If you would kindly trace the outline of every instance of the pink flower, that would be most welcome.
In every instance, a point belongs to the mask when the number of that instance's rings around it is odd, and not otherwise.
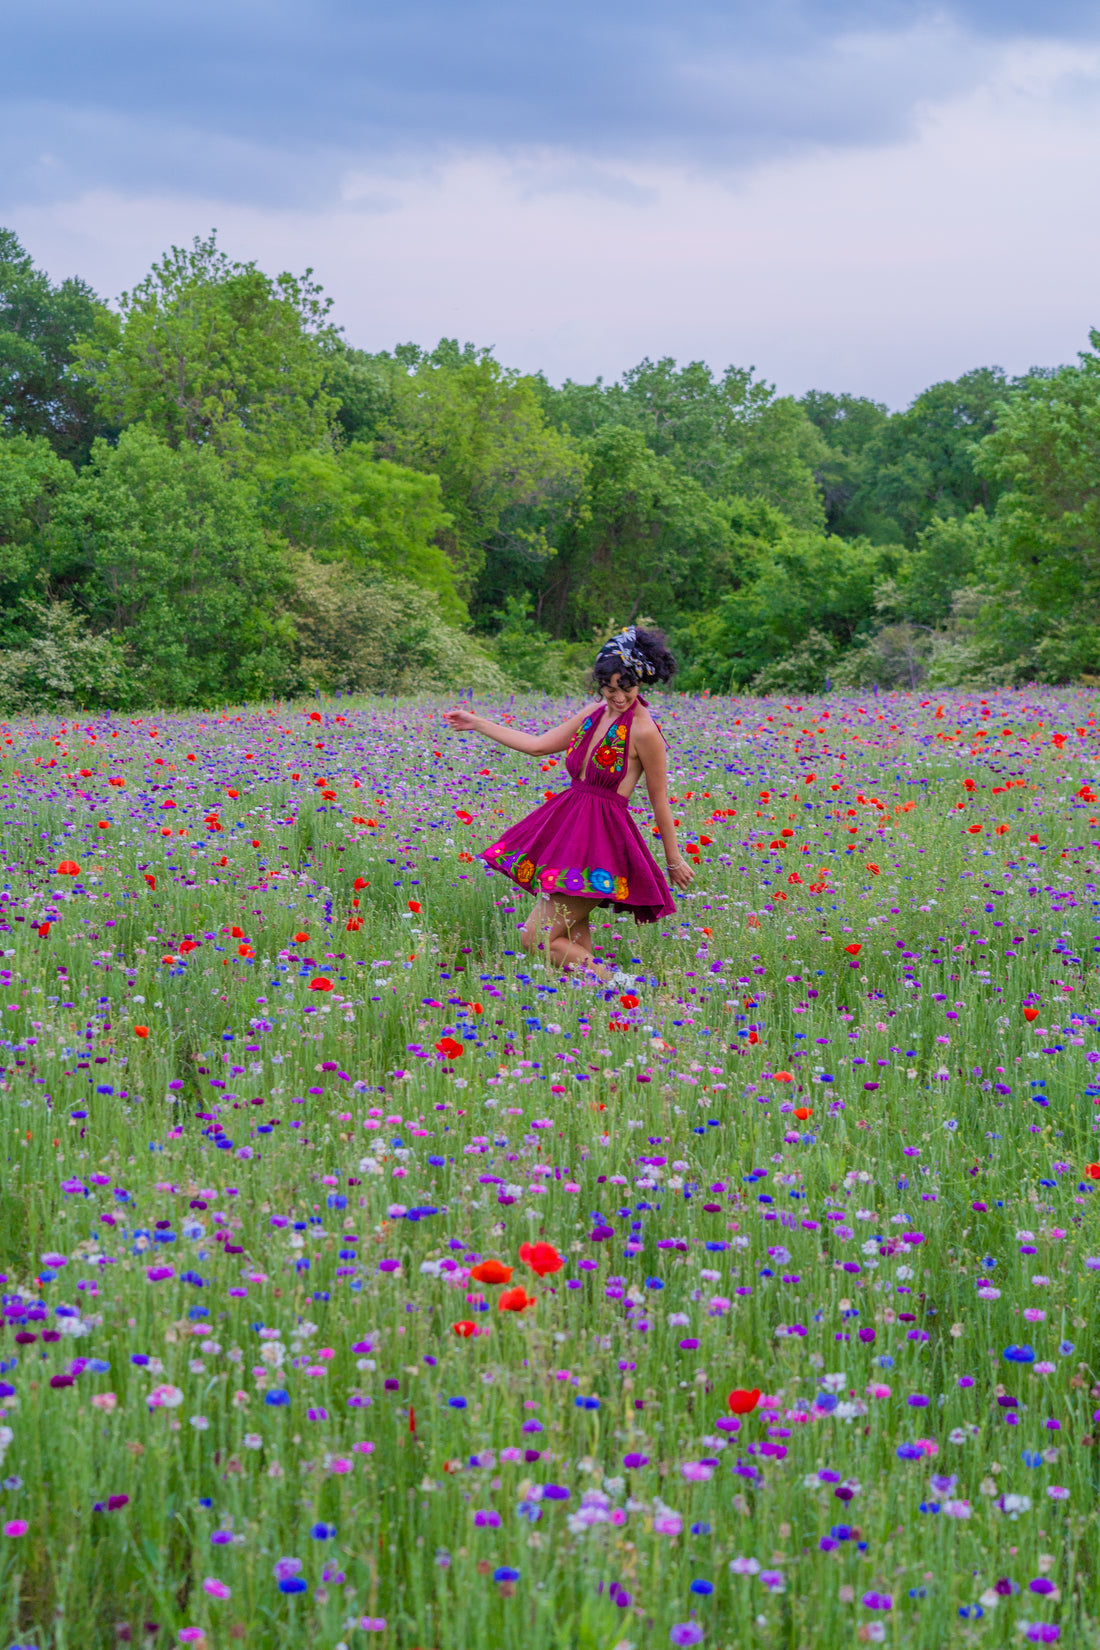
[[[18,1519],[7,1521],[3,1527],[3,1532],[6,1537],[13,1538],[17,1538],[22,1536],[27,1532],[28,1524],[25,1520]]]
[[[203,1582],[203,1589],[208,1595],[221,1600],[228,1599],[231,1595],[231,1590],[228,1585],[216,1578],[206,1578]]]

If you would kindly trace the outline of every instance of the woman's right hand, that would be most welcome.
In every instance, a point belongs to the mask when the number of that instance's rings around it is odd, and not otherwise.
[[[443,712],[443,718],[452,731],[467,731],[473,728],[476,718],[473,712],[463,707],[459,707],[448,711]]]
[[[694,879],[695,871],[684,859],[669,865],[668,870],[670,879],[677,888],[687,888]]]

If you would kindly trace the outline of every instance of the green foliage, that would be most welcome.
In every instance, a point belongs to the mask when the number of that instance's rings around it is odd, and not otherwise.
[[[438,595],[442,613],[451,622],[460,622],[467,616],[456,591],[451,563],[438,541],[451,527],[451,516],[442,508],[440,478],[374,457],[366,445],[356,442],[340,450],[329,448],[296,454],[279,463],[259,465],[255,476],[263,520],[293,546],[320,561],[344,560],[356,571],[403,578]]]
[[[957,519],[977,508],[992,509],[1000,490],[987,473],[980,473],[975,463],[978,443],[995,428],[1000,411],[1015,388],[999,368],[978,368],[953,381],[940,382],[921,393],[907,410],[890,416],[879,404],[859,398],[812,392],[800,403],[829,446],[829,459],[818,475],[825,493],[830,530],[846,536],[864,534],[883,542],[899,539],[910,544],[936,519]]]
[[[346,561],[324,562],[299,554],[292,560],[293,584],[290,600],[300,652],[298,667],[300,686],[310,689],[394,693],[468,687],[486,691],[503,690],[506,682],[500,670],[474,641],[446,623],[438,595],[408,582],[379,578],[363,579]]]
[[[626,373],[617,384],[580,385],[568,380],[559,391],[542,382],[543,401],[552,422],[578,437],[591,437],[615,424],[639,433],[651,451],[712,495],[760,498],[782,510],[797,526],[822,527],[825,519],[813,468],[826,457],[826,445],[796,401],[775,397],[774,388],[754,379],[752,371],[729,367],[718,379],[702,361],[678,369],[674,360],[666,357],[655,363],[647,359]]]
[[[257,522],[248,486],[231,475],[211,447],[184,445],[175,451],[142,423],[123,432],[116,449],[97,441],[90,462],[59,502],[55,515],[58,546],[54,584],[77,597],[96,628],[124,635],[154,703],[204,703],[244,692],[276,692],[292,682],[287,658],[294,632],[280,610],[280,598],[288,586],[282,547]]]
[[[996,568],[1002,586],[1019,589],[1030,604],[1047,617],[1071,619],[1075,625],[1095,625],[1100,618],[1100,352],[1100,331],[1090,333],[1091,351],[1080,352],[1078,366],[1064,368],[1049,377],[1031,377],[1005,407],[997,430],[984,440],[978,465],[982,475],[991,484],[1006,489],[995,516]]]
[[[762,523],[765,530],[756,537],[749,522],[736,545],[736,560],[743,582],[709,609],[686,620],[673,634],[686,666],[680,681],[687,688],[725,691],[760,679],[760,673],[769,670],[764,682],[787,680],[773,669],[782,659],[793,690],[801,682],[823,684],[832,656],[822,644],[826,639],[834,650],[847,648],[871,628],[875,612],[875,585],[897,574],[903,555],[897,548],[798,531],[772,516]]]
[[[584,644],[557,642],[546,632],[538,628],[532,616],[533,605],[530,596],[508,597],[503,611],[496,615],[500,627],[491,642],[492,652],[509,682],[520,689],[539,690],[549,693],[583,693],[585,689],[585,672],[592,664],[591,649]]]
[[[23,624],[28,632],[21,646],[0,650],[0,712],[8,717],[35,712],[127,708],[137,701],[145,685],[127,665],[124,647],[115,636],[93,634],[83,617],[63,602],[40,603],[28,600],[24,603]]]
[[[0,425],[5,433],[46,438],[57,455],[79,465],[86,460],[93,438],[104,429],[96,411],[94,387],[73,368],[72,347],[106,312],[88,284],[72,277],[54,286],[45,273],[37,269],[13,232],[0,228]]]
[[[17,435],[0,442],[0,589],[3,593],[4,630],[9,632],[15,616],[13,604],[18,594],[49,581],[52,514],[57,501],[74,482],[73,466],[58,456],[46,437]]]
[[[643,610],[669,616],[685,606],[690,610],[716,596],[728,583],[731,572],[729,506],[707,494],[699,483],[679,472],[670,460],[654,455],[639,431],[608,424],[586,442],[586,506],[562,530],[558,554],[542,582],[540,612],[558,636],[587,636],[613,613],[632,623]]]
[[[121,295],[118,315],[100,312],[91,335],[77,343],[75,357],[99,393],[101,414],[120,426],[142,421],[170,446],[211,447],[240,466],[261,457],[284,456],[322,443],[327,437],[335,404],[325,385],[335,334],[326,318],[330,304],[308,272],[269,278],[252,263],[233,262],[217,248],[214,235],[204,241],[197,237],[190,249],[174,247],[131,292]]]
[[[502,569],[519,564],[537,570],[553,555],[555,536],[572,516],[584,475],[578,444],[547,423],[533,381],[501,367],[489,352],[444,339],[431,354],[407,348],[389,362],[391,409],[379,427],[379,452],[397,462],[439,477],[451,526],[437,535],[451,559],[459,592],[469,600],[483,570],[487,572],[485,599],[492,601],[502,582]]]
[[[954,593],[978,579],[990,552],[990,525],[984,509],[979,507],[966,515],[949,519],[935,518],[917,537],[915,551],[902,562],[903,573],[896,586],[896,607],[904,617],[917,625],[932,626],[944,623],[951,613]],[[880,592],[880,606],[886,605]]]

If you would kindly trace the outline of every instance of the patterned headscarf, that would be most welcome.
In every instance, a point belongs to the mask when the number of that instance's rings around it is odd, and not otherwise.
[[[657,668],[647,655],[638,648],[636,627],[631,625],[606,642],[597,654],[596,666],[605,661],[616,660],[632,672],[638,682],[653,680],[657,677]]]

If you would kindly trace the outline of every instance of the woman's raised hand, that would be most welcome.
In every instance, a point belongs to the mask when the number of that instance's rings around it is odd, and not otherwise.
[[[472,728],[476,720],[475,714],[462,706],[448,711],[443,712],[443,719],[453,731],[466,731]]]

